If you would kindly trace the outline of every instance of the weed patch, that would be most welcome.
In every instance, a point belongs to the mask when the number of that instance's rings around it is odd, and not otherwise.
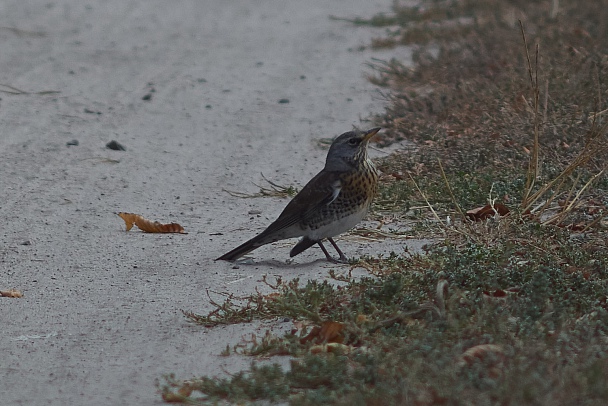
[[[274,319],[278,314],[292,318],[295,328],[282,338],[271,334],[234,347],[232,351],[256,356],[287,355],[295,356],[288,371],[276,365],[256,366],[229,378],[203,378],[179,382],[169,375],[159,386],[165,398],[188,392],[187,402],[282,400],[297,404],[343,404],[348,401],[363,404],[388,404],[448,402],[464,399],[470,402],[521,404],[547,399],[547,405],[605,400],[608,338],[608,261],[603,253],[586,251],[583,242],[574,242],[565,230],[512,219],[500,219],[496,227],[504,230],[494,238],[484,229],[465,231],[479,234],[472,238],[463,238],[461,232],[432,247],[425,254],[393,255],[387,258],[362,258],[356,266],[367,268],[371,276],[357,279],[333,274],[333,281],[278,281],[271,295],[254,294],[229,307],[256,308],[251,318]],[[186,314],[190,320],[204,325],[241,322],[241,318],[219,305],[218,310],[206,316]],[[343,326],[340,335],[312,333],[315,328],[329,321]]]
[[[185,381],[168,374],[157,385],[165,401],[204,404],[268,401],[304,405],[498,404],[505,405],[605,405],[608,401],[608,242],[606,231],[607,180],[608,44],[608,9],[602,2],[465,0],[461,1],[427,1],[416,7],[394,6],[393,13],[351,21],[358,25],[387,26],[387,36],[373,40],[375,47],[413,46],[415,66],[409,67],[396,60],[373,62],[374,74],[369,79],[383,88],[390,105],[373,120],[387,130],[378,141],[381,146],[405,140],[408,147],[376,162],[383,175],[373,214],[389,214],[417,222],[411,233],[435,237],[437,242],[419,253],[399,252],[387,256],[363,257],[350,266],[367,270],[365,278],[334,273],[325,281],[264,281],[273,289],[271,294],[257,293],[239,298],[229,295],[211,302],[216,308],[205,315],[183,312],[189,321],[208,327],[254,320],[292,319],[293,329],[282,337],[268,333],[233,345],[225,351],[258,357],[291,356],[290,368],[253,363],[248,370],[225,378],[202,377]],[[478,206],[502,203],[511,213],[475,222],[464,219],[463,211]]]

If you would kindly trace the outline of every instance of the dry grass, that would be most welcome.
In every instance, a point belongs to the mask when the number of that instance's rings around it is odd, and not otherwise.
[[[416,65],[410,68],[397,61],[375,61],[374,83],[384,86],[389,108],[374,120],[387,130],[380,145],[407,139],[409,148],[380,160],[383,184],[375,206],[376,215],[388,214],[418,222],[412,233],[439,238],[422,253],[397,252],[387,257],[362,257],[351,269],[364,268],[370,276],[358,278],[330,273],[330,281],[274,281],[271,295],[227,296],[206,316],[184,312],[189,321],[208,326],[261,319],[292,318],[295,328],[281,338],[270,334],[233,345],[225,351],[256,356],[291,355],[291,370],[253,363],[250,369],[226,378],[202,377],[186,381],[168,375],[158,384],[164,400],[198,404],[270,402],[281,401],[296,405],[328,404],[393,405],[483,404],[492,405],[602,405],[608,403],[608,242],[606,212],[607,199],[608,105],[608,8],[603,2],[462,0],[458,1],[428,1],[418,8],[395,7],[392,13],[352,21],[360,25],[391,26],[386,38],[374,39],[372,46],[413,45]],[[490,203],[509,206],[511,215],[478,222],[466,221],[465,210]]]
[[[437,204],[446,203],[447,192],[436,161],[441,159],[458,201],[466,209],[486,203],[487,192],[493,188],[500,202],[542,218],[544,222],[578,224],[589,206],[596,214],[598,204],[605,206],[607,134],[605,115],[608,107],[608,64],[607,47],[602,35],[606,33],[607,9],[597,2],[580,7],[576,2],[496,2],[462,2],[433,2],[426,10],[396,9],[396,21],[403,21],[398,32],[399,43],[413,45],[416,49],[416,67],[409,68],[396,61],[376,61],[374,80],[391,88],[384,95],[391,101],[385,114],[376,118],[378,124],[388,129],[381,143],[387,144],[404,138],[412,143],[409,150],[384,159],[380,164],[384,172],[400,174],[410,173]],[[413,44],[410,32],[425,27],[430,41]],[[437,23],[436,17],[449,15],[451,23],[445,25]],[[413,190],[411,183],[401,189]],[[419,198],[411,205],[419,205]]]

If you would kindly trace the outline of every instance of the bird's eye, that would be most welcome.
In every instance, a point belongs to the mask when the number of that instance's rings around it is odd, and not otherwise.
[[[351,145],[358,145],[360,142],[360,140],[356,138],[353,138],[349,139],[348,143]]]

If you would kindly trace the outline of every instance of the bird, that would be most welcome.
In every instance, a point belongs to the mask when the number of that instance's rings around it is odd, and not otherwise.
[[[314,245],[319,245],[329,262],[336,263],[347,263],[348,259],[332,238],[351,229],[366,216],[378,187],[378,172],[367,153],[367,148],[370,140],[382,128],[373,128],[367,131],[353,130],[339,135],[332,143],[328,152],[324,168],[305,185],[292,199],[274,222],[258,235],[216,259],[217,260],[234,261],[261,246],[287,238],[302,237],[290,252],[290,257],[294,257]],[[339,255],[339,259],[333,258],[323,244],[324,239],[329,241]]]

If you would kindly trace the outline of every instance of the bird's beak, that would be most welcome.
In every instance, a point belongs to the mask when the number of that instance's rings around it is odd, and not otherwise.
[[[378,127],[370,130],[365,133],[364,134],[363,141],[366,142],[368,141],[382,129],[379,127]]]

